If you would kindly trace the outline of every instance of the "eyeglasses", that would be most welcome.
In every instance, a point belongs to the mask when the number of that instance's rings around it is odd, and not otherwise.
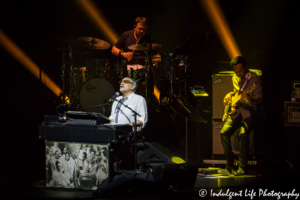
[[[133,84],[133,83],[128,80],[122,80],[121,82],[120,80],[120,85],[123,81],[123,83],[128,84],[128,83]]]

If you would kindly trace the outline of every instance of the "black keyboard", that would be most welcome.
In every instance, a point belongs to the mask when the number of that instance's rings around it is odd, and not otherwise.
[[[103,125],[93,125],[95,126],[87,125],[72,124],[56,122],[47,123],[43,122],[39,127],[39,138],[41,139],[59,141],[83,142],[100,143],[112,143],[118,141],[121,135],[128,134],[128,132],[120,131],[121,130],[106,127]]]

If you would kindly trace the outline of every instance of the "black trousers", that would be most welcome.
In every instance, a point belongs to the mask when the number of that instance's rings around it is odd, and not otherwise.
[[[253,116],[247,118],[243,120],[241,113],[233,120],[230,116],[229,116],[225,122],[222,129],[221,130],[221,142],[223,147],[227,162],[227,165],[232,166],[234,165],[234,153],[232,152],[231,137],[238,128],[239,130],[239,136],[241,143],[239,158],[241,162],[241,167],[246,167],[247,163],[247,159],[249,148],[249,135],[255,124],[255,117]]]

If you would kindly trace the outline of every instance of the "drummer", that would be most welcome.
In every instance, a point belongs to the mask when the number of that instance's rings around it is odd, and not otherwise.
[[[144,51],[132,50],[128,48],[130,45],[146,43],[150,43],[151,39],[149,35],[146,35],[146,31],[147,27],[146,21],[147,21],[145,17],[138,17],[135,19],[134,26],[133,24],[134,29],[132,30],[127,31],[123,33],[117,42],[112,48],[112,54],[116,56],[120,56],[126,60],[128,64],[141,64],[143,65],[145,61],[144,58],[145,54]],[[157,51],[153,51],[153,54],[157,54]]]

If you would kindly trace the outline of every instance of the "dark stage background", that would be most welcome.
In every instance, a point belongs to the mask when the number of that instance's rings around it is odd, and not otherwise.
[[[266,107],[265,132],[266,144],[270,160],[284,159],[289,152],[284,138],[286,133],[300,131],[296,129],[285,130],[282,115],[284,107],[284,101],[289,101],[292,85],[292,80],[300,80],[299,73],[299,41],[300,7],[298,1],[272,0],[220,0],[219,2],[243,56],[248,60],[249,68],[257,68],[263,71],[264,96]],[[192,71],[188,86],[203,85],[211,96],[211,75],[218,72],[221,68],[219,63],[230,60],[225,50],[199,2],[195,0],[176,1],[172,0],[138,0],[118,1],[114,0],[106,1],[95,0],[96,5],[100,8],[107,20],[120,36],[124,31],[132,29],[133,21],[139,15],[149,17],[152,12],[152,34],[156,42],[164,46],[158,51],[167,55],[174,52],[175,48],[189,36],[194,39],[192,55]],[[94,37],[108,41],[104,34],[97,29],[85,15],[80,7],[70,0],[21,1],[13,0],[0,0],[0,28],[43,70],[61,87],[60,71],[61,53],[53,49],[63,45],[55,38],[86,37]],[[57,97],[17,61],[1,47],[0,50],[0,59],[2,87],[1,98],[1,131],[2,135],[1,144],[2,160],[10,164],[36,165],[44,166],[44,141],[38,139],[38,125],[42,123],[44,114],[55,114]],[[164,140],[169,146],[173,146],[179,151],[183,150],[171,121],[167,115],[159,115],[153,108],[149,107],[150,120],[146,132],[146,137],[150,141]],[[200,126],[199,134],[201,142],[200,153],[202,158],[211,156],[211,122]],[[211,109],[211,97],[207,97],[199,110]],[[110,50],[100,51],[103,56],[111,57]],[[298,135],[294,136],[287,141],[298,141]],[[185,135],[178,126],[179,134]],[[208,113],[207,118],[212,118]]]

